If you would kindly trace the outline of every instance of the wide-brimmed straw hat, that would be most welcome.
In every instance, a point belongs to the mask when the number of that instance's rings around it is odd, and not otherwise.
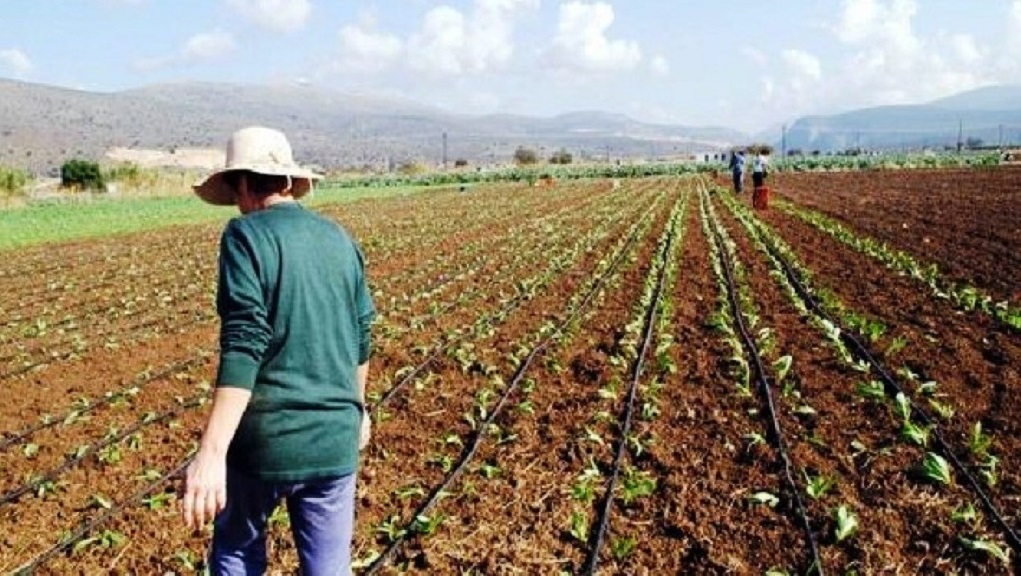
[[[324,177],[299,166],[294,161],[291,147],[285,135],[281,131],[259,126],[253,126],[237,130],[230,138],[227,143],[225,168],[212,174],[201,183],[193,187],[196,194],[211,205],[235,205],[234,192],[224,179],[225,174],[232,171],[246,170],[260,174],[278,176],[286,176],[292,179],[290,192],[293,197],[300,198],[312,189],[313,182]]]

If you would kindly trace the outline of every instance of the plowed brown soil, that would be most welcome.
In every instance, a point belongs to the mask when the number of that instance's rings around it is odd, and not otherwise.
[[[373,443],[363,457],[354,557],[365,560],[384,550],[431,490],[449,492],[430,513],[445,518],[433,534],[401,538],[384,573],[558,574],[579,572],[597,542],[570,533],[576,514],[594,532],[603,501],[612,499],[607,535],[598,554],[601,574],[762,574],[771,569],[803,573],[809,560],[805,535],[773,443],[754,443],[769,428],[763,398],[738,394],[726,337],[709,322],[721,303],[699,207],[699,179],[669,178],[626,182],[619,190],[600,180],[542,189],[506,186],[387,199],[324,210],[350,227],[365,250],[380,312],[370,390],[379,402]],[[0,273],[0,385],[6,389],[0,420],[0,573],[29,564],[40,574],[186,574],[202,568],[209,533],[187,534],[176,515],[179,479],[158,480],[181,466],[197,440],[206,411],[200,404],[215,373],[216,320],[211,315],[217,229],[198,226],[6,254]],[[769,327],[775,339],[764,360],[786,446],[826,574],[1011,574],[1017,569],[1016,549],[1007,563],[964,546],[965,540],[985,540],[1009,551],[1008,539],[957,472],[952,487],[923,482],[912,470],[928,450],[903,440],[893,403],[862,399],[855,390],[869,378],[844,364],[811,319],[799,313],[762,251],[718,196],[709,195],[720,225],[733,238],[745,288],[758,311],[754,333]],[[848,310],[883,323],[886,332],[869,346],[897,378],[920,409],[931,409],[919,383],[936,381],[935,400],[955,410],[938,428],[973,474],[983,470],[968,449],[975,423],[980,421],[999,464],[989,497],[1015,531],[1021,529],[1021,337],[980,313],[963,314],[925,289],[792,216],[773,210],[756,212],[812,273],[812,287],[830,292]],[[1021,168],[778,175],[771,182],[776,194],[940,266],[951,279],[973,283],[1001,300],[1021,301]],[[630,367],[618,365],[632,320],[643,316],[641,297],[672,207],[685,195],[689,202],[674,282],[668,286],[671,372],[651,358],[638,382],[633,433],[644,441],[641,454],[630,443],[623,464],[656,480],[653,493],[631,501],[605,491],[620,433]],[[479,431],[470,422],[494,408],[523,353],[545,339],[570,311],[568,304],[640,219],[649,223],[576,321],[534,360],[491,429]],[[270,527],[270,573],[293,573],[297,563],[282,515]],[[835,540],[833,511],[841,505],[857,514],[859,528],[848,540]],[[464,446],[481,433],[482,443],[457,480],[446,485],[447,471],[464,459]],[[583,472],[594,466],[600,476],[589,500],[572,491]],[[835,487],[817,499],[806,495],[806,477],[833,477]],[[776,383],[773,362],[785,354],[795,360],[785,383]],[[777,495],[775,508],[750,502],[755,491]],[[952,514],[974,504],[980,519],[955,522]],[[657,384],[659,413],[640,412]],[[896,338],[907,346],[888,353]]]

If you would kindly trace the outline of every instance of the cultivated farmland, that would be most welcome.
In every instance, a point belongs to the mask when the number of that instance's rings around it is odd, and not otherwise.
[[[1021,496],[1021,169],[988,168],[784,174],[773,177],[774,207],[762,212],[705,176],[577,180],[546,188],[491,183],[465,192],[442,190],[317,208],[345,225],[363,245],[378,310],[369,388],[374,430],[360,472],[354,553],[361,573],[500,574],[798,574],[1014,573],[1018,566]],[[6,391],[0,410],[0,572],[184,574],[201,571],[208,534],[187,534],[178,516],[179,473],[197,444],[215,371],[218,322],[213,308],[219,224],[200,224],[100,240],[5,252],[0,270],[0,383]],[[297,563],[283,508],[270,519],[270,565],[287,574]]]

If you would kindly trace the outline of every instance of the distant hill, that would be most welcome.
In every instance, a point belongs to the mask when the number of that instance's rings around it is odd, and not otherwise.
[[[264,124],[286,131],[300,160],[327,169],[367,166],[382,167],[408,161],[438,163],[443,160],[443,133],[447,134],[447,161],[463,158],[474,164],[509,161],[518,145],[533,148],[546,156],[564,146],[577,158],[674,156],[693,150],[707,150],[743,140],[745,136],[731,129],[646,124],[621,115],[596,112],[579,112],[548,118],[508,115],[464,116],[406,101],[363,94],[349,94],[302,86],[265,86],[206,83],[163,84],[115,93],[94,93],[0,79],[0,165],[23,167],[38,173],[54,173],[62,162],[74,156],[102,160],[111,149],[173,150],[179,148],[221,148],[231,132],[244,125]]]
[[[858,147],[873,149],[905,149],[955,147],[960,136],[963,143],[994,145],[1001,143],[1016,145],[1021,144],[1021,86],[992,86],[961,93],[924,104],[875,107],[826,116],[813,116],[801,118],[792,124],[787,133],[787,149],[811,150],[841,150]]]

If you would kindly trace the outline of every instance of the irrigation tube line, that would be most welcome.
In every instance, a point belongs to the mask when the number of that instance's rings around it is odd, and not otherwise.
[[[21,367],[0,374],[0,381],[4,381],[42,367],[71,359],[80,352],[72,350],[60,353],[56,356],[48,357],[44,360],[29,363]],[[142,322],[128,326],[121,330],[116,330],[108,328],[93,335],[93,338],[103,337],[115,332],[119,334],[132,333],[158,324],[169,316],[165,315],[157,318],[146,319]],[[197,325],[202,325],[211,321],[213,317],[197,315],[194,318],[178,325],[168,326],[169,329],[178,330]],[[46,348],[45,345],[32,348],[28,353],[33,353]],[[199,312],[199,308],[183,310],[182,312]],[[54,344],[58,346],[67,344],[70,340],[65,340]]]
[[[396,384],[384,393],[379,400],[368,408],[370,411],[381,408],[387,404],[397,392],[402,389],[425,369],[429,364],[440,356],[445,346],[461,342],[467,339],[469,335],[465,334],[451,341],[439,342],[434,345],[432,353]],[[493,327],[493,317],[509,314],[522,304],[525,299],[523,294],[519,294],[512,299],[487,320],[486,325]],[[648,217],[648,212],[643,218]]]
[[[608,528],[613,502],[613,492],[619,476],[621,462],[627,447],[627,438],[631,428],[634,402],[638,383],[641,377],[644,363],[652,338],[652,333],[655,326],[656,313],[661,296],[666,274],[667,262],[674,239],[676,222],[671,222],[668,239],[659,265],[657,285],[649,309],[646,313],[642,346],[634,365],[624,415],[624,424],[622,428],[620,443],[614,456],[611,475],[603,502],[603,507],[594,540],[581,573],[588,575],[595,574],[598,565],[599,553]]]
[[[164,378],[177,371],[192,368],[205,360],[207,352],[201,349],[195,357],[166,366],[159,372],[138,378],[127,387],[110,395],[102,397],[89,403],[89,405],[79,410],[72,409],[61,416],[48,421],[41,422],[15,433],[11,436],[0,441],[0,452],[4,451],[13,444],[17,444],[29,437],[42,430],[59,425],[76,413],[80,416],[85,415],[96,409],[111,403],[116,400],[134,395],[129,391],[136,388],[140,391],[153,382]]]
[[[155,481],[142,488],[128,498],[86,524],[78,530],[28,562],[15,569],[12,573],[18,576],[29,576],[38,568],[60,553],[84,539],[86,535],[96,528],[104,524],[116,515],[120,514],[129,505],[139,501],[169,479],[180,474],[192,462],[192,457],[188,457],[184,461]]]
[[[812,557],[812,563],[805,573],[816,573],[822,576],[823,570],[817,541],[797,485],[794,480],[791,470],[791,462],[784,443],[780,424],[777,418],[773,398],[762,362],[756,347],[744,324],[740,307],[737,300],[735,283],[729,257],[719,228],[720,224],[715,222],[714,236],[720,248],[719,254],[728,285],[728,295],[733,314],[747,352],[754,362],[756,367],[757,385],[766,402],[770,417],[772,430],[780,457],[784,467],[784,474],[789,485],[804,529]]]
[[[913,412],[917,413],[922,423],[930,427],[937,446],[965,479],[991,515],[1005,533],[1009,544],[1016,554],[1021,555],[1021,539],[1002,515],[978,481],[968,470],[965,464],[959,459],[940,433],[938,423],[923,409],[915,404],[888,372],[860,341],[845,330],[828,315],[814,299],[786,259],[773,247],[766,243],[768,248],[781,264],[787,277],[803,300],[815,314],[840,329],[840,337],[848,343],[859,358],[869,363],[877,372],[887,392],[900,393],[906,397]]]
[[[36,489],[43,484],[53,480],[88,457],[97,453],[105,447],[116,444],[131,435],[151,425],[156,424],[171,418],[188,409],[200,406],[206,401],[206,395],[202,394],[175,408],[151,419],[143,419],[117,435],[106,439],[94,445],[90,445],[84,452],[65,461],[45,474],[12,490],[0,495],[0,507],[5,505]]]
[[[640,228],[636,227],[624,248],[620,252],[610,267],[589,290],[585,297],[565,321],[539,344],[534,347],[515,372],[506,390],[494,407],[488,418],[480,422],[470,443],[462,452],[460,463],[431,491],[427,499],[412,515],[413,519],[426,514],[439,500],[445,488],[462,474],[485,438],[482,433],[499,414],[512,393],[516,390],[535,357],[546,349],[556,336],[577,317],[588,305],[604,283],[616,270],[637,239]],[[369,565],[365,572],[366,576],[375,574],[389,562],[411,532],[412,522],[404,527],[404,534],[390,542],[386,549]],[[652,213],[651,209],[643,218],[649,218]]]

